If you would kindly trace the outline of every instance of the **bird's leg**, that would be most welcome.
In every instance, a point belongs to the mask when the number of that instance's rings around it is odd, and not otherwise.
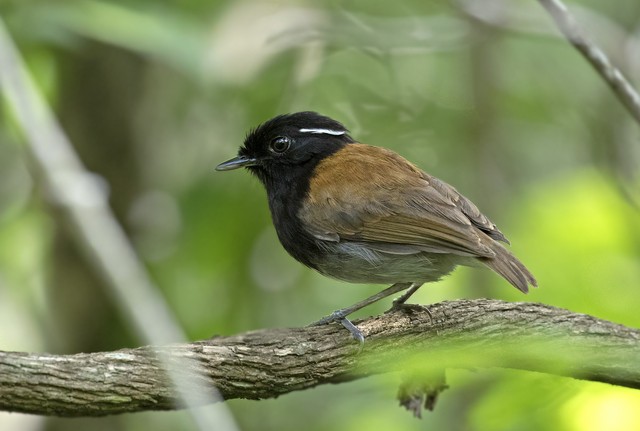
[[[394,308],[400,306],[406,302],[409,298],[411,296],[422,286],[422,283],[412,283],[408,290],[399,297],[397,298],[393,301],[393,306]]]
[[[364,337],[361,331],[348,319],[345,317],[371,304],[396,293],[408,289],[412,289],[414,285],[413,283],[396,283],[388,288],[351,306],[337,310],[316,322],[312,323],[311,326],[316,326],[330,323],[335,321],[339,322],[348,330],[349,330],[353,337],[361,343],[364,343]]]
[[[419,305],[405,304],[405,303],[409,298],[411,296],[422,286],[422,283],[412,283],[408,290],[399,297],[394,300],[391,308],[389,311],[398,309],[404,307],[415,307],[426,311],[429,316],[431,321],[433,321],[433,317],[428,307]]]
[[[340,320],[345,317],[371,304],[387,297],[395,293],[411,288],[414,285],[411,283],[396,283],[391,286],[374,295],[348,307],[334,311],[333,313],[312,324],[311,326],[317,326]]]

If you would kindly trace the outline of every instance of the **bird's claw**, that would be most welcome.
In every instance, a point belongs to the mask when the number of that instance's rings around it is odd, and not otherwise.
[[[350,320],[346,318],[343,318],[338,321],[351,333],[352,337],[360,343],[361,350],[364,344],[365,338],[363,334]]]
[[[342,324],[351,334],[353,338],[357,340],[360,344],[362,349],[365,338],[363,334],[350,320],[345,317],[346,315],[343,310],[338,310],[328,315],[308,326],[319,326],[327,324],[334,322],[338,322]]]

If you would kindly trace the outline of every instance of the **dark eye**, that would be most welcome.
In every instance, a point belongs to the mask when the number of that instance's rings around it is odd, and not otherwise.
[[[277,137],[272,140],[270,146],[270,148],[273,152],[278,153],[283,153],[289,149],[291,142],[289,138],[288,137],[284,137],[280,136],[282,137]]]

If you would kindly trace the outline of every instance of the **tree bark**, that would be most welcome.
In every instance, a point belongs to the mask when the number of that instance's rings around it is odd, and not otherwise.
[[[536,303],[510,303],[494,300],[460,300],[429,305],[430,313],[420,306],[411,306],[356,322],[367,338],[363,348],[338,324],[315,327],[257,330],[233,336],[213,338],[193,343],[143,347],[110,352],[63,355],[10,352],[0,352],[0,410],[59,416],[96,416],[148,410],[180,409],[177,396],[157,356],[165,354],[171,364],[181,364],[178,372],[203,384],[216,386],[225,399],[241,398],[254,399],[269,398],[323,384],[344,382],[373,374],[418,368],[426,371],[447,368],[504,367],[563,375],[640,389],[640,331],[589,316]]]

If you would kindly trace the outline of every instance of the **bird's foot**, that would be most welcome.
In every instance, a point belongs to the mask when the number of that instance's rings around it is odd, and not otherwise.
[[[309,326],[319,326],[331,323],[337,321],[339,321],[347,316],[342,308],[341,310],[337,310],[332,313],[329,315],[324,317],[317,321],[310,324]]]
[[[334,322],[338,322],[342,324],[351,334],[353,338],[357,340],[362,346],[365,339],[363,334],[350,320],[346,318],[347,312],[344,310],[338,310],[308,326],[318,326],[328,324]]]
[[[401,311],[407,313],[426,312],[430,318],[430,322],[433,323],[433,316],[428,306],[424,305],[416,304],[408,304],[402,301],[394,300],[390,309],[388,309],[385,313],[396,311]]]

